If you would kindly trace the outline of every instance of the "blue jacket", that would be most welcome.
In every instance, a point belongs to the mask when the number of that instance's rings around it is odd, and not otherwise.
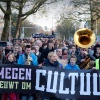
[[[80,70],[79,66],[75,64],[74,66],[71,66],[71,64],[67,64],[69,65],[65,66],[65,69],[69,69],[76,70]]]
[[[32,56],[32,60],[31,65],[36,66],[38,66],[38,62],[37,57],[35,54],[31,53],[30,56],[31,58]],[[25,65],[26,59],[25,54],[21,54],[19,57],[18,62],[18,64]]]

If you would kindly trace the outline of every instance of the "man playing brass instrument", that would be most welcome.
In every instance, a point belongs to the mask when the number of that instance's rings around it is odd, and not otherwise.
[[[82,69],[88,69],[89,67],[89,63],[93,60],[94,62],[95,59],[96,58],[88,53],[88,49],[82,48],[80,50],[80,53],[77,57],[77,63],[80,67]]]
[[[80,67],[82,69],[86,69],[90,68],[89,65],[89,64],[91,60],[95,60],[95,58],[93,57],[94,56],[88,53],[88,48],[92,46],[95,42],[96,38],[96,36],[92,30],[87,28],[84,28],[77,30],[74,35],[74,40],[75,44],[84,49],[83,50],[82,52],[81,52],[83,56],[82,57],[80,53],[80,56],[78,56],[77,60],[78,58],[78,63],[77,63]]]
[[[25,48],[25,53],[20,55],[18,60],[18,64],[25,65],[30,65],[37,66],[38,65],[37,56],[35,54],[31,53],[31,46],[30,45],[26,45]]]
[[[30,45],[26,45],[25,48],[25,53],[20,55],[18,60],[18,64],[25,65],[29,65],[38,66],[37,56],[35,54],[31,53],[31,46]],[[34,100],[34,99],[33,95],[29,95],[23,94],[22,99],[20,100]]]

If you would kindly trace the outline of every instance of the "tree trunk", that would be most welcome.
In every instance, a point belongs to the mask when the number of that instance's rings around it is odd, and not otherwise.
[[[14,36],[14,38],[18,38],[20,34],[21,22],[21,17],[18,17],[17,25],[16,28]]]
[[[92,2],[93,1],[89,0],[90,4],[90,13],[91,25],[91,29],[93,32],[94,28],[94,24],[93,26],[94,23],[93,16],[93,12],[92,8],[93,10]]]
[[[14,38],[18,38],[20,35],[20,31],[22,23],[22,9],[23,1],[20,1],[19,4],[19,10],[18,19],[15,32],[14,37]]]
[[[6,12],[4,16],[4,26],[1,38],[1,41],[7,41],[7,39],[10,33],[11,34],[10,32],[9,34],[9,28],[10,30],[9,24],[10,26],[10,21],[11,9],[11,2],[7,2],[7,8]]]
[[[94,31],[94,21],[92,17],[91,20],[91,30]]]

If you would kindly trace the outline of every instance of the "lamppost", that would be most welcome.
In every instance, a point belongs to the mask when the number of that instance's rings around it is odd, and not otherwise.
[[[76,22],[74,25],[75,31],[76,33]]]
[[[9,43],[11,39],[11,14],[10,17],[10,21],[9,32]]]

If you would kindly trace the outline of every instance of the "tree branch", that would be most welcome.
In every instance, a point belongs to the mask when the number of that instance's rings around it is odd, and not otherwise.
[[[2,2],[8,2],[13,0],[0,0]]]
[[[23,21],[29,16],[24,16],[26,17],[22,18],[22,22]]]
[[[2,2],[10,2],[14,1],[15,2],[19,2],[19,0],[0,0]]]
[[[16,6],[12,5],[12,8],[19,10],[19,6]]]
[[[48,4],[48,5],[52,3],[59,2],[56,0],[49,2],[43,4]]]
[[[0,4],[0,10],[1,8],[2,12],[6,14],[6,12]]]
[[[41,0],[40,2],[38,1],[34,4],[33,8],[27,12],[23,14],[22,13],[22,17],[27,16],[31,14],[36,12],[39,8],[41,6],[42,6],[43,3],[47,1],[48,0]]]

